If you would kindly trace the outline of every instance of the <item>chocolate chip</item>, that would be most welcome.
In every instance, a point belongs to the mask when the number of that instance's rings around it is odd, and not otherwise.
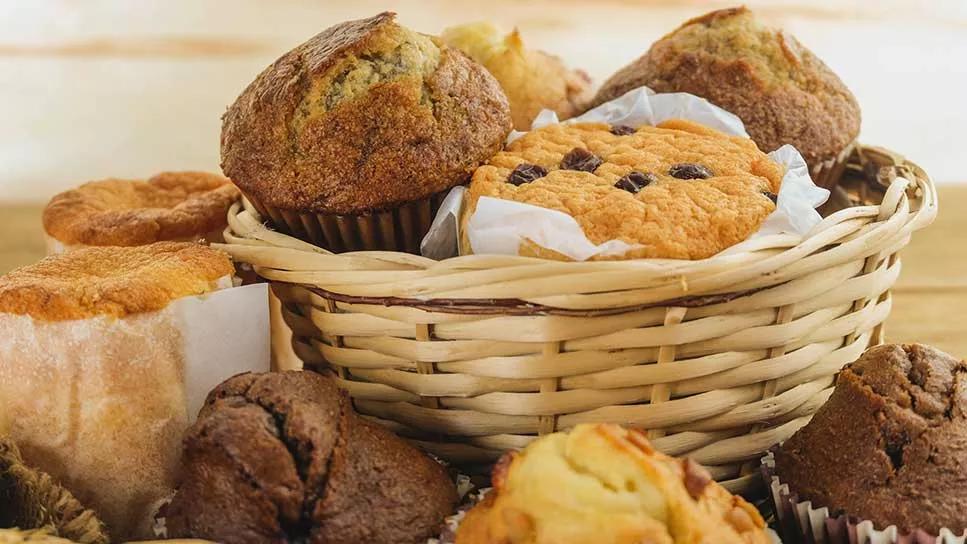
[[[763,195],[767,196],[774,204],[777,204],[778,195],[774,193],[767,191],[763,191]]]
[[[692,498],[697,500],[702,494],[705,488],[712,480],[710,473],[702,466],[689,458],[687,458],[683,461],[684,479],[684,484],[689,494]]]
[[[698,164],[690,163],[679,163],[670,167],[669,171],[669,175],[676,178],[685,180],[696,179],[705,179],[713,176],[713,173],[706,167]]]
[[[610,132],[615,135],[620,136],[634,134],[636,131],[636,129],[630,126],[624,125],[614,125],[610,127]]]
[[[618,180],[615,184],[615,187],[629,192],[633,194],[637,193],[643,188],[656,181],[657,181],[657,177],[651,173],[644,173],[637,171],[633,171]]]
[[[560,165],[561,169],[582,171],[593,173],[597,167],[603,163],[602,159],[586,149],[576,147],[563,156]]]
[[[508,177],[507,182],[517,186],[531,182],[547,175],[547,170],[538,165],[523,163],[514,168]]]

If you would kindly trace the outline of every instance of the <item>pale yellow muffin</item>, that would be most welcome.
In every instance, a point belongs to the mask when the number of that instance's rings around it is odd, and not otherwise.
[[[457,544],[754,544],[768,543],[764,521],[756,509],[740,497],[734,496],[712,480],[706,470],[692,461],[672,458],[654,450],[641,432],[607,424],[593,425],[579,425],[568,433],[553,433],[534,442],[521,452],[506,455],[493,471],[493,489],[480,504],[470,510],[457,530]]]
[[[504,36],[490,23],[481,22],[456,26],[444,30],[441,37],[448,45],[459,49],[476,61],[484,65],[500,84],[508,98],[515,129],[528,131],[534,118],[544,109],[554,110],[560,119],[567,119],[581,112],[591,97],[591,80],[584,71],[568,69],[558,57],[539,50],[525,48],[518,29]]]
[[[468,223],[482,196],[506,199],[560,211],[574,217],[590,241],[597,244],[616,239],[638,247],[617,258],[659,258],[700,259],[709,257],[749,237],[775,208],[775,201],[784,173],[783,167],[761,152],[749,138],[729,136],[689,120],[670,120],[653,127],[613,127],[603,123],[557,124],[534,130],[515,141],[475,172],[463,211],[464,253],[474,252],[466,236]],[[519,250],[521,254],[561,259],[560,255],[525,241]]]

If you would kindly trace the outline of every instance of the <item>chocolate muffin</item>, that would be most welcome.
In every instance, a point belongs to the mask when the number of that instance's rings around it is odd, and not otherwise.
[[[879,529],[895,524],[903,532],[919,528],[935,534],[944,526],[959,535],[967,526],[967,364],[929,346],[914,345],[883,345],[872,348],[839,374],[834,392],[809,423],[786,442],[776,454],[776,475],[802,500],[811,500],[815,505],[828,507],[834,515],[840,513],[871,521]]]
[[[646,86],[657,92],[684,92],[700,96],[740,117],[751,137],[763,151],[770,152],[786,144],[793,144],[806,159],[816,184],[827,187],[834,184],[839,169],[859,132],[861,116],[857,100],[835,73],[791,35],[760,23],[746,7],[740,7],[715,11],[691,20],[652,45],[648,52],[616,73],[606,81],[592,101],[592,107],[613,99],[635,88]]]
[[[223,170],[274,226],[336,251],[358,249],[416,249],[432,218],[432,207],[448,189],[467,181],[474,169],[499,150],[512,125],[507,99],[496,81],[486,69],[434,37],[419,34],[396,23],[395,14],[387,12],[371,18],[334,25],[281,57],[254,79],[224,115],[221,144]]]
[[[390,432],[356,416],[346,395],[330,380],[316,373],[292,371],[283,373],[243,374],[229,379],[212,391],[184,442],[184,481],[166,511],[169,536],[203,538],[229,544],[275,542],[403,544],[422,542],[437,532],[445,516],[451,513],[457,501],[456,489],[442,466]]]

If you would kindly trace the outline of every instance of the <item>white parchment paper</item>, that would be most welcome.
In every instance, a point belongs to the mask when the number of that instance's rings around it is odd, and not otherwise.
[[[185,372],[185,385],[189,420],[193,422],[209,391],[229,377],[244,372],[267,372],[270,365],[270,345],[267,284],[261,283],[215,291],[204,296],[179,299],[169,306],[169,310],[181,326],[186,365]]]
[[[231,277],[218,281],[220,289],[205,295],[179,298],[161,310],[117,318],[102,316],[70,321],[44,322],[27,316],[0,313],[0,328],[5,334],[0,346],[0,408],[3,430],[20,445],[26,460],[68,487],[85,505],[96,510],[118,538],[150,537],[154,507],[174,489],[184,431],[194,419],[209,390],[228,377],[244,371],[268,371],[269,365],[268,293],[265,283],[233,288]]]
[[[614,239],[597,245],[590,241],[574,218],[565,213],[528,204],[482,196],[467,224],[467,237],[475,254],[517,254],[521,243],[526,239],[580,262],[598,256],[620,255],[637,246]],[[679,118],[695,121],[730,135],[748,137],[743,124],[739,118],[699,97],[685,93],[656,94],[643,86],[562,123],[600,122],[630,126],[655,125],[667,120]],[[805,236],[822,218],[814,209],[826,201],[830,192],[814,185],[805,162],[794,146],[786,145],[767,154],[786,169],[780,190],[776,209],[748,240],[726,249],[723,253],[743,252],[758,237],[784,233]],[[459,219],[465,191],[465,187],[456,187],[446,198],[421,246],[421,253],[429,258],[440,259],[458,255]],[[545,110],[531,123],[533,129],[560,122],[553,111]],[[509,143],[526,133],[514,131],[507,137]]]

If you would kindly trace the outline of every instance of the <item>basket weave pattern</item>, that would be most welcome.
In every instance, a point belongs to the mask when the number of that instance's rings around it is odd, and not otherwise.
[[[438,261],[396,252],[356,252],[337,255],[264,227],[257,211],[244,201],[231,208],[224,249],[271,282],[293,334],[293,346],[308,368],[332,370],[361,413],[392,428],[440,456],[466,468],[487,465],[507,449],[523,447],[537,436],[589,422],[615,422],[648,429],[656,447],[672,455],[687,455],[708,466],[716,478],[739,490],[753,479],[741,467],[800,428],[829,395],[835,372],[882,338],[882,325],[892,307],[889,292],[901,269],[897,252],[909,242],[912,233],[932,222],[937,210],[935,189],[922,170],[887,150],[857,146],[839,183],[856,205],[830,215],[806,237],[782,235],[759,238],[754,250],[699,261],[639,260],[607,262],[559,262],[512,256],[472,255]]]

